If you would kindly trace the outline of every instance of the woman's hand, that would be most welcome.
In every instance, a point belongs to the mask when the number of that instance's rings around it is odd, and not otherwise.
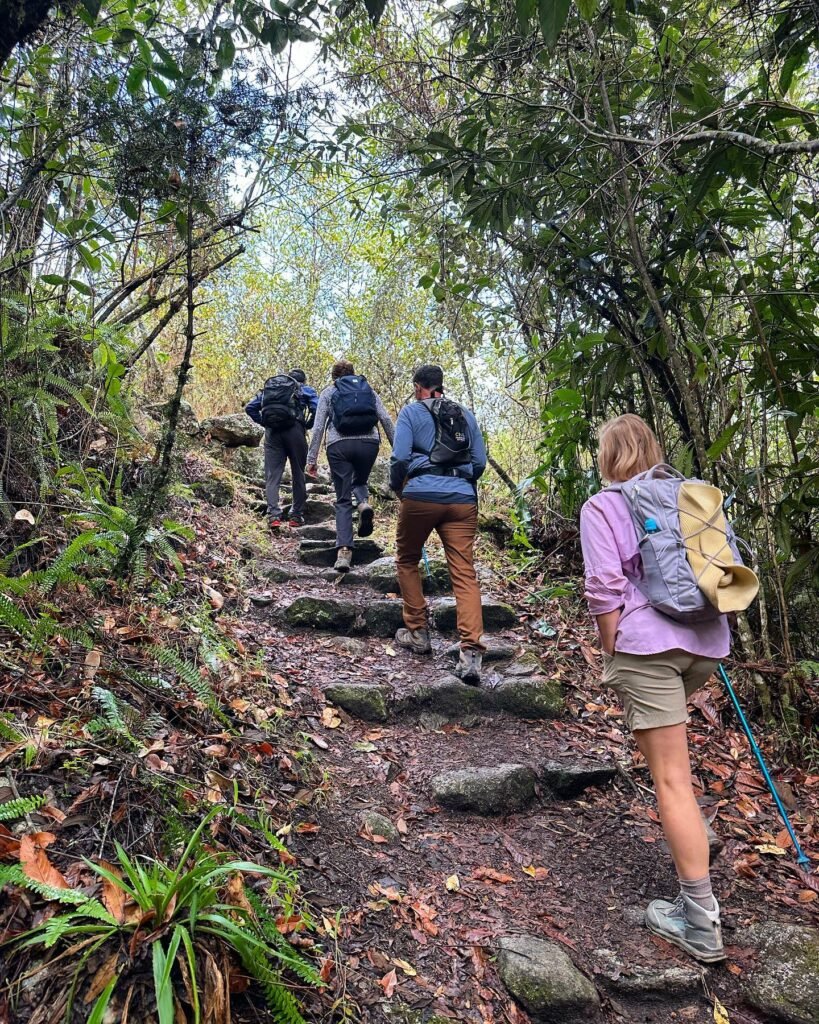
[[[306,468],[306,475],[310,477],[317,477],[318,469],[317,464],[309,464]]]

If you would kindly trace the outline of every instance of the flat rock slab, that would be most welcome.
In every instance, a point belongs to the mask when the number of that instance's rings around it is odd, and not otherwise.
[[[301,527],[294,531],[299,536],[301,540],[322,541],[335,541],[336,533],[334,526],[323,524],[312,524]]]
[[[484,627],[487,631],[495,631],[509,628],[517,624],[517,617],[515,611],[510,605],[500,602],[484,599],[482,604]],[[455,598],[441,598],[433,603],[432,610],[432,620],[435,627],[442,632],[454,632],[457,627]]]
[[[391,696],[391,688],[366,684],[335,684],[324,691],[326,697],[335,704],[350,714],[365,721],[384,722],[388,717],[388,702]]]
[[[486,648],[483,657],[483,663],[486,664],[507,661],[513,658],[516,652],[516,648],[512,645],[503,643],[492,638],[491,636],[484,634],[481,639]],[[445,652],[446,655],[457,659],[460,652],[460,642],[456,642],[447,648]]]
[[[284,619],[292,626],[339,632],[348,632],[355,624],[359,610],[353,603],[334,598],[326,598],[303,596],[292,601],[284,611]]]
[[[745,997],[752,1006],[768,1015],[767,1019],[794,1024],[817,1024],[819,1020],[819,929],[802,926],[770,922],[755,926],[737,936],[736,943],[742,946],[755,946],[759,951],[759,958],[748,974],[745,984]]]
[[[339,655],[346,656],[350,658],[357,658],[366,655],[368,649],[365,642],[357,638],[344,636],[332,637],[329,641],[321,643],[322,649],[331,651]]]
[[[318,540],[302,540],[298,554],[299,561],[307,565],[322,567],[332,567],[336,561],[337,553],[335,546],[329,545],[324,541]],[[359,565],[369,563],[383,556],[383,548],[374,541],[368,539],[357,542],[353,552],[353,565]]]
[[[532,770],[522,765],[506,764],[491,768],[467,768],[444,772],[431,779],[432,794],[438,804],[453,810],[472,811],[485,816],[510,813],[524,809],[534,798],[536,778]]]
[[[654,1000],[664,1000],[671,996],[682,997],[696,997],[701,990],[705,972],[703,968],[695,966],[654,966],[628,965],[621,961],[614,951],[607,949],[593,950],[593,955],[600,965],[600,977],[604,979],[606,987],[621,995]]]
[[[528,936],[515,936],[500,939],[497,966],[502,981],[511,994],[527,1011],[535,1024],[571,1024],[596,1018],[600,1011],[600,1002],[595,986],[576,968],[563,949],[556,944]]]
[[[576,763],[557,761],[546,761],[539,766],[538,777],[548,791],[554,796],[561,799],[570,799],[578,796],[590,787],[607,785],[617,775],[615,766],[599,763]]]
[[[460,719],[467,715],[490,709],[489,691],[482,688],[468,685],[455,676],[447,675],[422,685],[400,698],[396,705],[396,711],[403,712],[432,711],[451,718]]]
[[[325,496],[334,494],[334,490],[331,484],[320,482],[315,483],[308,483],[306,486],[307,495],[316,495]]]

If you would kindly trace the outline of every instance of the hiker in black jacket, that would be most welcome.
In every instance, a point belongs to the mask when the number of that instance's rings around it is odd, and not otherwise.
[[[280,374],[268,379],[263,389],[247,404],[245,411],[255,422],[265,427],[264,451],[268,524],[272,530],[278,530],[283,524],[279,496],[281,481],[286,462],[290,462],[293,496],[288,525],[295,528],[303,525],[306,500],[305,470],[307,455],[306,431],[312,427],[318,402],[317,392],[306,384],[306,375],[302,369],[294,369],[285,374]]]

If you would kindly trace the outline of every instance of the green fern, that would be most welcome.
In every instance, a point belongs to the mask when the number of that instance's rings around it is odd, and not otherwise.
[[[5,821],[17,819],[24,817],[28,814],[39,809],[47,803],[46,797],[42,795],[36,795],[28,797],[21,797],[4,803],[0,803],[0,821]]]
[[[25,738],[12,724],[8,716],[0,714],[0,738],[12,743],[24,742]]]
[[[159,663],[165,668],[174,672],[181,680],[187,684],[201,702],[223,723],[229,724],[230,720],[224,713],[213,690],[202,677],[199,671],[195,666],[181,658],[176,651],[170,648],[156,645],[150,648],[151,652]]]
[[[28,618],[13,601],[4,594],[0,592],[0,624],[23,638],[29,638],[33,630],[32,624]]]

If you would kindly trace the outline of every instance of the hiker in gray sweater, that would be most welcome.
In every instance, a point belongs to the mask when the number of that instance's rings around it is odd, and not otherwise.
[[[332,368],[333,384],[320,393],[307,460],[307,476],[316,476],[319,449],[326,431],[326,452],[336,494],[335,510],[337,559],[334,568],[339,572],[347,572],[351,567],[354,543],[353,526],[353,497],[359,514],[358,533],[360,537],[370,536],[373,531],[373,509],[369,502],[368,479],[378,454],[380,442],[379,422],[392,446],[394,425],[380,398],[372,389],[364,377],[355,374],[353,363],[339,360]]]

